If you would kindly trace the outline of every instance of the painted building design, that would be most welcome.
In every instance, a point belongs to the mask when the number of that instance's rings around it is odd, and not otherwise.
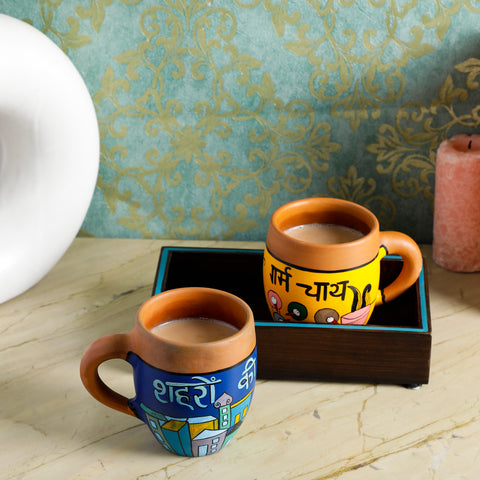
[[[183,451],[185,455],[192,455],[190,444],[190,438],[189,429],[188,425],[186,421],[172,419],[163,424],[161,428],[166,443],[173,447],[175,451]]]
[[[230,405],[233,399],[228,393],[224,393],[215,401],[214,406],[219,409],[219,428],[228,428],[231,423],[231,409]]]
[[[224,393],[215,400],[214,405],[218,412],[217,416],[207,416],[183,418],[172,418],[153,410],[142,403],[140,405],[146,416],[148,425],[156,438],[167,450],[190,456],[204,456],[217,452],[223,445],[228,443],[242,422],[249,408],[253,391],[250,391],[246,396],[234,404],[231,403],[233,399],[228,393]]]
[[[204,430],[206,429],[213,430],[219,430],[218,420],[216,417],[210,416],[203,416],[201,417],[193,417],[188,419],[190,434],[191,438],[194,438]]]
[[[206,429],[204,430],[196,437],[192,439],[192,450],[194,456],[203,456],[208,455],[214,453],[222,447],[224,443],[226,435],[226,430],[216,430],[214,431]]]

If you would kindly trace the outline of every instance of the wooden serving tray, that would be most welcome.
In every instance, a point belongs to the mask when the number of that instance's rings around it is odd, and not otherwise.
[[[263,251],[258,250],[164,247],[161,251],[153,290],[153,294],[170,289],[189,286],[202,286],[220,289],[233,293],[247,302],[253,310],[256,325],[258,358],[257,377],[265,379],[297,380],[302,379],[328,381],[400,384],[412,387],[428,383],[430,367],[431,339],[431,324],[425,263],[418,281],[396,300],[376,308],[367,326],[357,326],[274,322],[271,318],[264,296],[262,274]],[[401,257],[387,256],[381,262],[381,285],[387,285],[399,273],[402,263]]]

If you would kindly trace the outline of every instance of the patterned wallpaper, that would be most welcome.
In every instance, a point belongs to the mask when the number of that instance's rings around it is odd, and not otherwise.
[[[303,196],[332,196],[359,202],[377,213],[383,229],[398,229],[411,235],[419,242],[431,242],[436,148],[442,140],[459,132],[472,133],[480,131],[480,0],[0,0],[0,12],[22,19],[45,33],[69,56],[85,80],[96,108],[101,134],[101,162],[96,191],[80,234],[97,236],[202,239],[265,239],[270,214],[278,205]]]

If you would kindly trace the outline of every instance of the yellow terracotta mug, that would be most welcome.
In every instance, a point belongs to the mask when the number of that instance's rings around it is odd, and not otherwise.
[[[408,236],[400,232],[380,231],[378,220],[372,212],[360,205],[344,200],[329,198],[308,198],[289,203],[278,208],[271,217],[263,260],[263,277],[266,299],[274,321],[353,325],[366,325],[375,306],[392,300],[400,295],[416,282],[422,267],[422,255],[416,243]],[[380,261],[387,253],[402,256],[403,266],[398,277],[384,289],[379,289]]]

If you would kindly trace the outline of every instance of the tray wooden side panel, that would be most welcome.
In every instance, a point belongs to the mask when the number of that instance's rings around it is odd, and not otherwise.
[[[268,379],[307,379],[311,380],[403,384],[425,384],[429,381],[431,339],[429,335],[412,333],[402,334],[397,332],[371,331],[367,333],[326,330],[314,334],[308,329],[289,327],[265,327],[257,328],[258,360],[258,377]]]

